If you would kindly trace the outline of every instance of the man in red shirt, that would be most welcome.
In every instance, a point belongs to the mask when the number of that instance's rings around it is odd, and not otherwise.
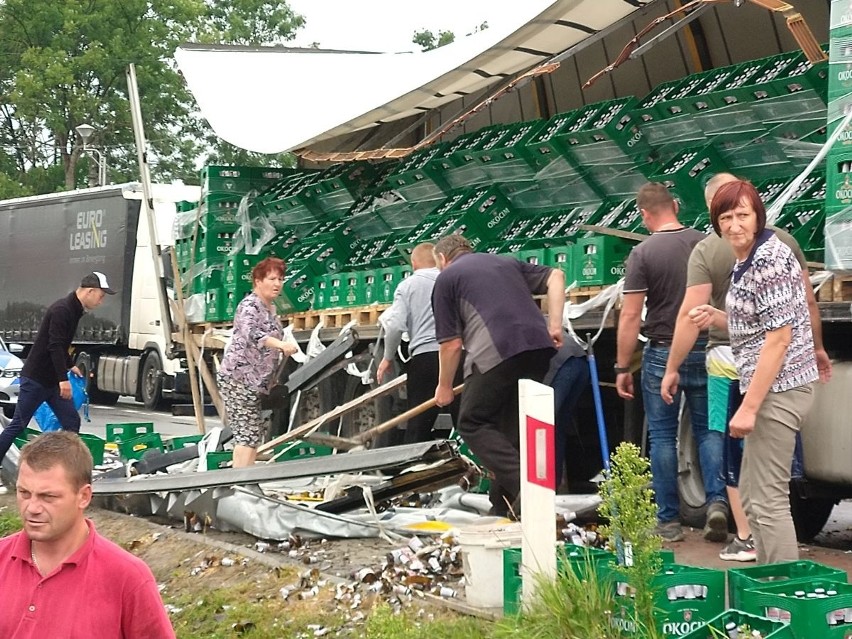
[[[24,526],[23,531],[0,540],[0,599],[3,603],[0,618],[0,637],[11,639],[75,638],[100,639],[173,639],[175,635],[151,571],[144,562],[98,534],[84,513],[92,498],[92,456],[74,432],[60,431],[43,434],[23,448],[16,487],[18,507]]]

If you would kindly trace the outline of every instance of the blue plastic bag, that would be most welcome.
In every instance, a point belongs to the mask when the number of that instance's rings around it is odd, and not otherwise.
[[[85,386],[85,380],[80,376],[70,371],[66,374],[72,390],[72,400],[76,409],[79,411],[81,407],[85,407],[84,412],[84,417],[87,422],[90,421],[88,409],[89,402]],[[34,417],[42,432],[56,431],[61,429],[61,425],[58,419],[48,404],[44,401],[35,412]]]

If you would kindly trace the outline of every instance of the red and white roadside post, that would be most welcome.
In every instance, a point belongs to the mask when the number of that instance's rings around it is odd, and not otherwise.
[[[535,575],[542,575],[552,579],[556,579],[557,571],[555,540],[555,439],[554,396],[552,387],[530,380],[523,379],[518,382],[520,439],[522,558],[521,567],[523,602],[531,601],[535,588]]]

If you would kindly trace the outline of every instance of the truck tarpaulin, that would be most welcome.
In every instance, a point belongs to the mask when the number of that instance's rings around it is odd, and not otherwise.
[[[83,316],[79,324],[75,343],[109,343],[126,342],[129,323],[130,299],[123,291],[130,292],[140,201],[126,200],[122,195],[122,186],[0,201],[0,334],[12,341],[26,344],[33,342],[47,307],[76,288],[85,274],[95,271],[103,271],[120,294]]]

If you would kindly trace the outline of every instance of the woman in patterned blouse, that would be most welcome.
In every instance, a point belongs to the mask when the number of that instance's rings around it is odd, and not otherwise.
[[[754,535],[758,564],[798,560],[798,548],[789,505],[789,485],[796,434],[813,403],[813,386],[818,377],[813,340],[801,269],[793,253],[766,225],[766,211],[755,188],[748,181],[736,180],[722,186],[713,197],[710,214],[714,230],[731,244],[736,260],[724,312],[707,305],[696,307],[689,315],[702,329],[711,323],[728,330],[743,397],[742,404],[730,420],[730,435],[745,438],[740,484],[743,504]]]
[[[217,377],[218,384],[225,408],[228,425],[232,430],[235,441],[233,467],[244,467],[254,464],[258,447],[263,440],[264,424],[261,414],[261,397],[269,392],[273,374],[279,362],[281,352],[287,358],[299,349],[294,343],[282,341],[283,330],[276,314],[274,300],[281,292],[285,271],[284,261],[270,256],[259,262],[252,270],[253,290],[238,305],[234,319],[232,339],[226,349]]]

